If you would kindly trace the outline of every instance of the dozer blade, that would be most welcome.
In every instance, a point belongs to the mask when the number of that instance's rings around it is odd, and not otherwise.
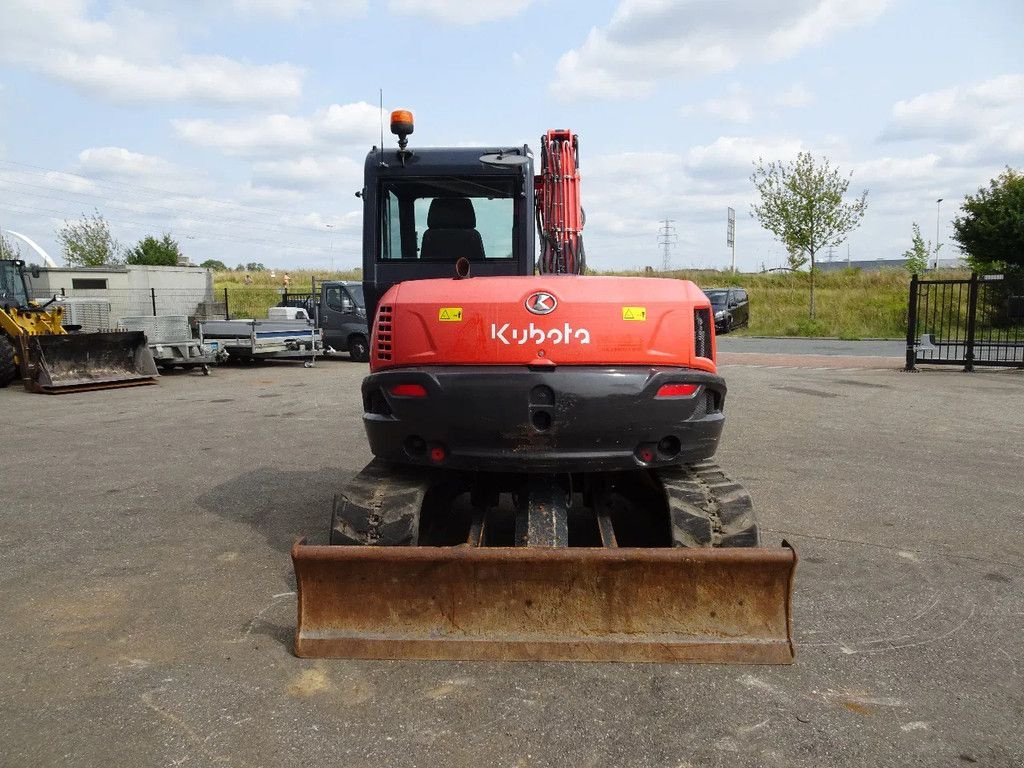
[[[34,391],[53,394],[75,391],[102,389],[155,383],[159,375],[144,333],[127,331],[38,335],[28,338],[29,355],[34,364],[35,376],[26,385]]]
[[[313,546],[299,542],[291,549],[298,587],[298,620],[294,650],[298,656],[392,659],[614,661],[791,664],[794,654],[791,632],[791,595],[797,556],[787,543],[781,548],[692,549]]]

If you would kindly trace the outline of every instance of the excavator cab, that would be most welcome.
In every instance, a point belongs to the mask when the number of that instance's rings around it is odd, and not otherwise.
[[[24,263],[18,260],[0,260],[0,306],[11,307],[23,307],[29,304],[29,295],[27,283],[24,274]]]
[[[25,275],[25,264],[19,260],[0,260],[0,388],[20,377],[29,391],[51,394],[156,383],[158,373],[144,334],[140,332],[114,331],[87,333],[69,333],[62,325],[63,309],[55,297],[41,304],[31,300]]]
[[[360,194],[363,200],[363,275],[368,317],[373,317],[379,298],[392,286],[407,280],[456,277],[456,265],[464,259],[472,277],[532,275],[535,268],[533,223],[534,211],[533,158],[527,147],[511,148],[426,148],[395,153],[373,150],[367,156],[364,172],[365,182]]]
[[[362,381],[363,421],[374,460],[338,490],[331,515],[329,545],[296,544],[291,551],[298,589],[297,655],[311,657],[787,663],[792,662],[791,598],[796,556],[790,547],[763,547],[749,494],[711,462],[723,427],[727,386],[718,374],[710,302],[694,284],[680,280],[584,276],[577,140],[568,130],[549,131],[541,140],[541,173],[535,177],[528,147],[407,149],[412,115],[399,112],[398,151],[373,148],[366,160],[364,189],[364,289],[372,319],[370,374]]]

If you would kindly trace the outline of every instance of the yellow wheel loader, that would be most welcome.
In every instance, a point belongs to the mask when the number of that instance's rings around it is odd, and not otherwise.
[[[0,260],[0,388],[20,377],[29,391],[51,394],[156,383],[158,372],[143,333],[118,331],[87,333],[68,332],[62,324],[63,309],[55,298],[42,304],[30,299],[24,264],[21,260]]]

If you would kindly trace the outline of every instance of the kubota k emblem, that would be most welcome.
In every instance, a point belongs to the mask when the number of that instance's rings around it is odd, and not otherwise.
[[[531,313],[539,315],[546,315],[551,313],[557,306],[557,301],[553,295],[545,292],[535,292],[528,297],[525,302],[525,306]]]

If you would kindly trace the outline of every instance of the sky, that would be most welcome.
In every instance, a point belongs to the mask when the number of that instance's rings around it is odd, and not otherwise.
[[[220,0],[143,0],[134,3],[79,0],[0,0],[0,227],[29,236],[61,262],[56,230],[65,222],[99,210],[123,245],[169,231],[192,261],[259,262],[275,268],[348,269],[360,264],[362,162],[370,146],[380,142],[379,92],[385,109],[410,108],[417,122],[410,146],[531,144],[550,128],[569,128],[579,134],[588,264],[602,270],[662,267],[659,230],[668,219],[675,235],[669,254],[672,268],[721,268],[731,263],[726,238],[727,208],[736,210],[736,264],[745,271],[785,265],[786,250],[751,217],[753,161],[787,161],[808,150],[851,176],[849,196],[868,190],[868,211],[859,229],[823,260],[897,258],[910,246],[914,222],[952,258],[951,223],[964,199],[1006,167],[1024,168],[1024,4],[1018,0],[674,0]]]

